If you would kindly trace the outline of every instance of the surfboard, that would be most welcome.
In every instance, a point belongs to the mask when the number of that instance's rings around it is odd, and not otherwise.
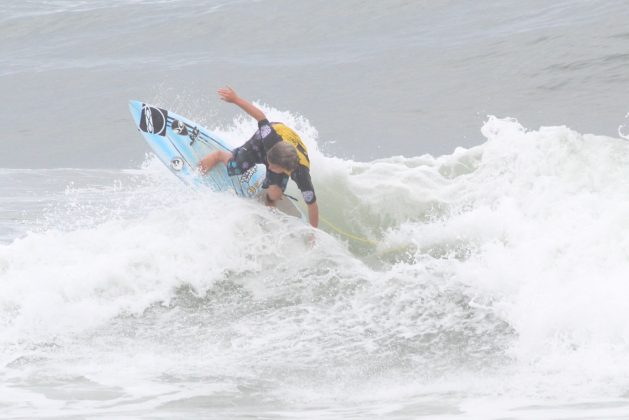
[[[171,111],[139,101],[130,100],[129,107],[137,128],[154,153],[167,168],[184,183],[196,189],[209,189],[216,192],[231,192],[245,198],[254,198],[264,202],[265,193],[261,187],[266,174],[266,167],[261,164],[256,165],[243,174],[236,176],[229,176],[225,165],[220,163],[205,174],[201,174],[198,168],[199,162],[208,154],[217,150],[231,151],[235,147],[208,129],[194,122]],[[285,198],[277,203],[277,208],[285,213],[306,220],[305,216],[290,199]]]

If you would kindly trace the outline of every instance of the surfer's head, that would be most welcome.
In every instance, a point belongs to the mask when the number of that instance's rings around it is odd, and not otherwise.
[[[267,158],[270,170],[277,173],[286,172],[290,173],[296,169],[299,162],[299,158],[296,149],[290,144],[283,141],[280,141],[268,150],[267,154]]]

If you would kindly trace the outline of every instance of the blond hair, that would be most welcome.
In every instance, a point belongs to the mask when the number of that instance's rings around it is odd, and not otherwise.
[[[299,162],[299,158],[296,149],[290,144],[283,141],[280,141],[269,149],[267,153],[267,159],[269,163],[279,166],[291,172],[296,169]]]

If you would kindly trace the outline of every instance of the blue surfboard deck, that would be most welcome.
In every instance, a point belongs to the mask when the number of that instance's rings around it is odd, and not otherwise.
[[[257,165],[242,175],[230,177],[224,165],[217,165],[205,175],[201,175],[198,169],[199,162],[208,154],[217,150],[231,151],[234,147],[206,128],[175,113],[161,108],[137,101],[130,101],[130,110],[136,126],[155,154],[168,168],[175,175],[187,184],[195,188],[206,187],[216,191],[231,191],[242,197],[252,197],[260,193],[266,170],[264,165]]]
[[[210,153],[217,150],[231,151],[235,146],[230,144],[206,128],[171,111],[138,101],[131,100],[129,106],[132,115],[136,126],[160,161],[176,176],[190,186],[196,189],[208,188],[218,192],[232,192],[242,197],[249,198],[256,198],[263,201],[262,183],[266,174],[266,167],[260,163],[241,175],[235,176],[228,175],[225,165],[219,164],[203,176],[198,169],[199,161]],[[282,199],[278,204],[278,208],[288,214],[305,219],[305,215],[289,199]]]

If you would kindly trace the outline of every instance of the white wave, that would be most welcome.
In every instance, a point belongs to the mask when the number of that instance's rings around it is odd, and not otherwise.
[[[185,381],[189,390],[172,398],[185,398],[199,393],[193,371],[215,372],[218,392],[224,392],[245,376],[256,388],[262,371],[271,395],[305,404],[313,398],[322,404],[340,398],[363,403],[366,395],[384,395],[393,380],[407,384],[404,392],[393,392],[391,400],[428,389],[487,395],[521,396],[531,402],[550,396],[558,400],[623,395],[629,363],[625,273],[629,270],[627,174],[629,145],[620,139],[580,134],[566,127],[545,127],[531,132],[512,119],[489,118],[482,131],[488,140],[482,145],[443,156],[393,157],[366,163],[328,157],[318,149],[316,130],[303,118],[265,106],[271,118],[295,127],[311,149],[313,176],[322,213],[338,226],[377,242],[377,247],[359,246],[333,229],[318,233],[315,248],[308,246],[309,226],[228,194],[190,192],[150,157],[141,169],[124,171],[125,179],[107,187],[79,184],[65,190],[65,204],[49,208],[44,225],[0,248],[0,341],[7,346],[2,359],[13,365],[22,363],[35,369],[42,352],[56,366],[102,383],[116,383],[107,372],[125,370],[137,351],[149,361],[127,374],[125,386],[130,396],[141,397],[131,385],[170,372]],[[235,142],[246,140],[256,126],[251,120],[236,119],[231,127],[213,127]],[[54,344],[81,354],[78,361],[57,350],[30,350],[45,343]],[[110,355],[110,343],[122,340],[129,347]],[[177,383],[162,386],[174,392]]]

